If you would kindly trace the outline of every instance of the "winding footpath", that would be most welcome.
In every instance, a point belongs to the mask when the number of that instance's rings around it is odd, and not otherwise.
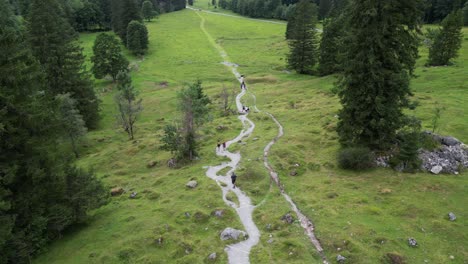
[[[241,159],[240,153],[232,153],[226,150],[232,143],[235,143],[252,134],[255,128],[255,124],[248,118],[248,114],[238,116],[244,127],[244,128],[237,137],[230,141],[226,142],[226,149],[216,149],[216,155],[226,157],[231,160],[216,166],[211,166],[207,167],[206,175],[217,182],[222,191],[222,196],[225,203],[235,209],[248,235],[248,239],[235,244],[229,245],[225,248],[230,264],[239,264],[250,263],[249,258],[250,252],[253,247],[259,243],[260,233],[253,220],[252,214],[256,206],[252,205],[251,200],[244,192],[238,188],[234,189],[231,183],[230,178],[231,173],[235,171]],[[281,183],[277,173],[273,169],[268,160],[268,155],[271,148],[284,134],[284,129],[277,119],[272,114],[265,112],[276,124],[279,128],[278,135],[264,148],[264,166],[268,170],[270,177],[275,183],[283,196],[290,205],[292,210],[296,213],[302,227],[319,254],[324,264],[328,264],[327,260],[320,243],[314,233],[314,226],[311,220],[305,215],[300,210],[289,195],[285,192],[284,187]],[[219,46],[205,28],[205,18],[196,12],[201,19],[200,28],[207,37],[209,41],[218,51],[223,59],[223,64],[230,69],[239,81],[241,76],[237,69],[237,65],[231,62],[227,54],[221,46]],[[242,90],[236,97],[236,105],[239,113],[242,109],[241,98],[246,94],[246,90]],[[228,200],[226,196],[229,192],[233,192],[237,196],[238,204]],[[218,175],[218,172],[228,167],[232,168],[224,175]],[[257,112],[261,112],[254,103],[254,108]],[[219,14],[213,12],[203,11],[208,13]],[[197,9],[189,8],[194,11],[198,11]],[[256,97],[252,94],[255,103]]]

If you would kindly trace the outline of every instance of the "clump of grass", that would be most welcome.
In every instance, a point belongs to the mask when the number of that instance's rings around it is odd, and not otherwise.
[[[374,163],[374,155],[369,149],[360,147],[352,147],[341,150],[338,157],[338,161],[339,165],[342,169],[357,170],[364,170],[369,169],[375,166]]]

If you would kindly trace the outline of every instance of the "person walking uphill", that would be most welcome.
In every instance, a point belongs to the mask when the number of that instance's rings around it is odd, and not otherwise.
[[[246,89],[245,80],[244,75],[241,75],[240,79],[241,85],[241,90],[244,89]]]
[[[234,190],[236,187],[235,183],[236,181],[237,175],[233,172],[231,175],[231,177],[233,188]]]

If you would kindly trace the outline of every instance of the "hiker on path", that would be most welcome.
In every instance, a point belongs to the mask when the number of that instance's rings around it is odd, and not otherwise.
[[[236,187],[235,183],[237,176],[238,175],[235,175],[234,171],[231,175],[231,177],[233,188],[234,190]]]
[[[244,75],[241,75],[240,79],[241,85],[241,90],[244,89],[246,89],[245,80],[244,79]]]
[[[220,149],[221,145],[221,144],[218,140],[217,146],[217,150]]]
[[[222,144],[223,150],[226,150],[226,142],[223,142]]]

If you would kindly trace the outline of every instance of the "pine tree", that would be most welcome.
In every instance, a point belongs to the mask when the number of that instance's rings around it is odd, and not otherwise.
[[[145,25],[138,21],[133,21],[129,23],[127,33],[127,45],[128,49],[134,53],[136,55],[143,55],[146,51],[148,47],[148,33],[147,29]]]
[[[85,219],[87,211],[100,205],[107,193],[92,174],[76,171],[71,164],[68,153],[57,147],[58,139],[62,136],[54,110],[52,97],[42,95],[47,84],[37,60],[32,56],[28,42],[21,31],[22,27],[13,14],[6,0],[0,0],[0,62],[0,175],[2,179],[0,183],[0,259],[2,263],[29,263],[34,253],[40,252],[46,243],[59,236],[62,231],[69,226]]]
[[[129,63],[128,61],[121,52],[121,49],[117,38],[110,34],[106,33],[100,33],[96,38],[93,48],[93,55],[91,61],[93,62],[92,71],[97,79],[103,78],[107,75],[110,75],[115,82],[118,72],[127,70]]]
[[[153,4],[149,1],[144,1],[142,5],[142,9],[141,11],[143,18],[147,20],[148,22],[156,16],[156,12],[154,9]]]
[[[337,17],[333,16],[329,18],[324,20],[322,36],[319,50],[320,54],[319,61],[319,69],[318,67],[319,74],[323,76],[339,72],[341,62],[345,47],[344,45],[345,31],[343,26],[346,22],[345,21],[345,16],[344,14]]]
[[[463,16],[464,26],[468,26],[468,1],[467,1],[464,6],[463,11]]]
[[[122,41],[126,46],[127,42],[127,29],[130,22],[134,20],[138,21],[142,21],[136,2],[133,0],[122,0],[118,1],[111,1],[112,5],[112,27],[115,33],[121,38]]]
[[[70,141],[72,148],[76,158],[80,157],[79,156],[77,143],[86,135],[87,131],[86,127],[81,115],[76,107],[76,101],[68,94],[60,94],[56,96],[56,100],[58,104],[59,112],[59,120],[66,136]]]
[[[142,110],[142,99],[138,99],[136,98],[138,94],[134,87],[132,83],[131,77],[129,73],[125,71],[119,73],[117,77],[118,83],[118,89],[119,91],[115,97],[115,100],[117,105],[118,113],[116,117],[118,122],[129,136],[130,139],[133,140],[135,131],[135,123],[138,117]]]
[[[332,7],[332,0],[320,0],[319,7],[319,17],[320,19],[324,19],[329,16],[328,15]]]
[[[94,91],[90,77],[84,66],[84,57],[82,53],[82,49],[77,41],[78,37],[76,33],[64,17],[59,3],[55,0],[33,0],[30,7],[30,11],[27,22],[28,36],[33,51],[33,55],[38,59],[46,76],[47,88],[46,92],[52,96],[64,93],[70,93],[74,99],[78,102],[78,108],[84,119],[89,129],[96,128],[99,120],[98,106],[99,102]]]
[[[461,47],[463,38],[462,29],[463,22],[462,21],[462,13],[460,9],[451,13],[443,20],[441,29],[437,31],[434,35],[434,39],[432,40],[432,44],[429,50],[429,56],[428,60],[427,65],[432,66],[448,65],[451,59],[456,58]]]
[[[398,0],[394,1],[378,0],[365,0],[361,1],[353,1],[348,7],[348,16],[349,22],[347,28],[346,53],[344,58],[346,62],[343,66],[343,76],[340,81],[339,90],[339,96],[343,108],[339,113],[339,120],[337,130],[342,144],[346,146],[360,145],[372,149],[388,149],[395,141],[396,131],[404,125],[404,115],[402,110],[409,105],[409,98],[411,94],[409,83],[418,54],[420,9],[419,8],[420,1],[414,1]]]
[[[316,28],[315,29],[317,9],[316,5],[311,3],[307,0],[302,0],[296,5],[295,12],[293,15],[293,27],[291,30],[291,38],[289,42],[290,53],[288,57],[288,63],[289,67],[302,74],[308,74],[312,73],[314,65],[316,64],[318,58],[317,51],[317,44],[318,44]]]

